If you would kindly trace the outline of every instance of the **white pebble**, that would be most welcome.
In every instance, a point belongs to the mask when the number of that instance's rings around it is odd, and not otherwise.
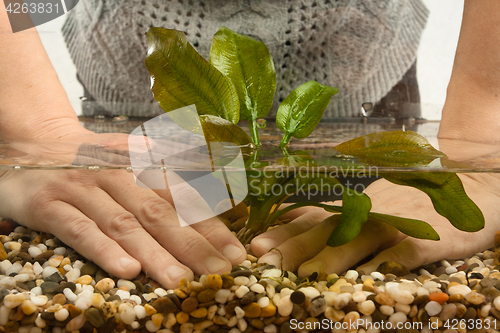
[[[430,301],[425,305],[425,309],[430,317],[435,316],[439,314],[442,310],[442,305],[434,301]]]
[[[65,308],[61,308],[61,309],[55,312],[54,315],[56,320],[59,321],[63,321],[67,319],[69,315],[69,311]]]
[[[401,312],[406,314],[407,315],[408,315],[411,309],[411,306],[407,304],[396,303],[395,306],[395,311],[397,312]]]
[[[267,296],[271,299],[272,299],[275,293],[275,287],[269,284],[266,286],[266,290]]]
[[[269,305],[270,301],[268,297],[261,297],[257,302],[261,308],[265,308],[266,307]]]
[[[358,310],[364,315],[370,315],[374,312],[376,308],[374,302],[370,300],[366,301],[364,301],[358,304]]]
[[[24,302],[25,298],[24,294],[23,293],[19,293],[17,294],[12,294],[6,295],[3,301],[4,306],[5,306],[10,309],[14,308],[20,305]]]
[[[31,301],[37,306],[41,306],[45,305],[48,301],[48,300],[47,296],[43,295],[35,296],[33,293],[30,297]]]
[[[349,279],[356,280],[358,278],[359,274],[356,270],[348,270],[344,277],[346,278],[344,279]]]
[[[35,321],[35,325],[40,328],[45,328],[46,326],[46,322],[42,319],[40,313]]]
[[[157,326],[156,326],[152,320],[148,320],[145,325],[145,328],[150,332],[155,332],[159,330],[161,328]]]
[[[279,300],[276,305],[278,309],[278,313],[282,316],[285,317],[290,315],[293,309],[293,304],[290,299],[290,297],[289,295],[284,297]]]
[[[380,312],[385,315],[388,316],[392,316],[390,315],[394,314],[394,308],[390,306],[386,305],[381,305],[379,308]]]
[[[42,253],[41,249],[36,246],[30,246],[28,249],[28,254],[33,258],[34,258],[40,254]]]
[[[9,250],[13,251],[19,251],[21,248],[21,243],[13,241],[12,242],[8,242],[8,243],[9,244],[4,247],[11,249]],[[8,244],[6,243],[4,243],[6,244]]]
[[[253,264],[248,260],[246,260],[242,262],[241,265],[242,266],[246,267],[247,268],[251,268],[251,264]]]
[[[218,303],[226,303],[231,294],[231,291],[227,289],[220,289],[215,295],[215,301]]]
[[[414,297],[409,291],[405,290],[399,290],[398,292],[394,293],[394,295],[393,296],[395,301],[402,304],[410,304],[413,302],[414,298]]]
[[[136,305],[134,308],[135,314],[138,320],[142,319],[146,317],[146,311],[144,307],[145,306],[140,305]]]
[[[90,297],[79,297],[75,302],[75,307],[76,307],[83,311],[87,309],[91,306],[92,302],[92,301]]]
[[[243,285],[242,285],[235,291],[235,295],[239,298],[242,298],[245,294],[249,292],[249,288]]]
[[[453,285],[455,286],[451,286],[448,290],[449,296],[459,294],[463,296],[464,296],[471,292],[471,289],[466,285]]]
[[[135,321],[131,323],[130,326],[134,329],[138,329],[140,326],[139,322]]]
[[[118,288],[123,287],[127,288],[128,291],[135,289],[137,289],[136,288],[135,284],[131,281],[123,279],[119,279],[116,285]],[[164,290],[163,288],[159,288],[157,289],[162,289]],[[166,295],[166,291],[165,290],[165,295]],[[156,290],[155,291],[156,293]]]
[[[9,267],[10,268],[12,265],[12,263],[10,261],[6,259],[7,260],[3,260],[0,264],[0,269],[2,273],[5,273]]]
[[[301,288],[300,290],[306,297],[309,300],[313,299],[320,295],[320,293],[316,288],[312,287],[303,287],[305,288]],[[283,296],[292,295],[290,294],[294,291],[288,288],[284,288],[281,290],[281,294],[282,298]],[[284,294],[283,290],[287,289],[289,290],[285,293]]]
[[[32,267],[34,274],[38,276],[39,275],[43,273],[43,269],[41,265],[40,266],[39,262],[35,262]]]
[[[265,291],[265,289],[263,285],[256,283],[257,284],[253,284],[250,288],[251,291],[253,291],[258,294],[266,292]]]
[[[131,295],[129,299],[133,301],[138,305],[140,305],[142,302],[141,298],[137,295]]]
[[[441,260],[440,262],[441,266],[445,267],[446,268],[451,267],[451,264],[446,260]]]
[[[37,296],[42,295],[42,291],[41,287],[37,286],[39,287],[35,287],[30,290],[31,293]]]
[[[54,240],[55,239],[48,239],[45,241],[45,245],[48,247],[54,247],[56,244]]]
[[[458,271],[456,267],[450,266],[446,268],[445,271],[446,274],[452,274],[457,272]]]
[[[120,317],[124,324],[130,325],[136,318],[136,314],[135,309],[131,306],[123,306],[125,307],[120,306],[121,311],[120,312]],[[128,304],[126,303],[121,303],[124,304]]]
[[[495,308],[499,311],[500,311],[500,296],[497,296],[494,300],[493,304]]]
[[[392,326],[397,326],[398,323],[403,323],[407,321],[407,317],[404,313],[398,312],[395,313],[389,317],[388,321],[392,323],[394,325]]]
[[[243,332],[244,331],[245,331],[248,325],[246,321],[244,320],[246,319],[241,318],[239,320],[238,318],[237,326],[239,330]]]
[[[64,247],[58,247],[54,249],[54,254],[57,255],[62,255],[64,256],[66,252],[66,248]]]
[[[44,246],[46,245],[41,243],[37,245],[39,249],[43,252],[47,250],[47,246]]]
[[[0,307],[0,325],[3,326],[7,325],[7,324],[9,320],[9,316],[11,309],[3,305],[1,306]]]
[[[119,290],[121,289],[117,290],[115,295],[119,296],[121,300],[130,299],[130,292],[123,290]]]
[[[14,277],[14,278],[16,282],[25,282],[29,280],[30,280],[30,275],[28,274],[19,274]]]
[[[243,333],[236,327],[232,328],[231,331],[230,329],[228,333]],[[181,333],[183,333],[182,331]]]
[[[76,268],[73,268],[69,270],[65,275],[68,281],[68,282],[72,282],[75,283],[80,276],[81,274],[80,269]]]
[[[240,319],[244,317],[245,313],[243,309],[240,308],[242,307],[236,306],[234,310],[235,314],[238,319]]]
[[[357,303],[360,303],[366,301],[366,295],[363,291],[359,291],[352,294],[352,300]]]
[[[85,263],[79,260],[77,260],[73,263],[73,267],[76,268],[80,269],[80,271],[83,266],[84,264]]]
[[[249,278],[244,276],[239,276],[234,278],[234,284],[237,285],[241,285],[245,286],[249,284]]]
[[[382,281],[386,278],[385,277],[382,273],[374,271],[370,275],[374,281],[378,280]]]
[[[57,273],[59,272],[57,268],[52,266],[48,266],[44,268],[42,275],[43,279],[45,279],[52,275],[52,274]]]
[[[261,275],[262,279],[267,278],[265,277],[274,278],[280,278],[282,274],[282,272],[280,269],[274,268],[272,269],[264,270]]]
[[[10,266],[5,272],[5,275],[9,275],[13,273],[17,273],[21,271],[22,267],[22,265],[18,262],[16,262]]]
[[[154,291],[154,293],[160,297],[166,296],[167,295],[167,291],[165,289],[161,288],[156,288]],[[119,288],[119,285],[118,286]],[[135,287],[134,288],[135,290]]]
[[[278,331],[277,327],[275,326],[277,325],[271,324],[266,326],[265,326],[263,330],[264,330],[265,333],[277,333]]]
[[[7,277],[5,277],[0,280],[0,288],[7,289],[11,289],[15,287],[16,286],[16,282],[14,278],[9,276]]]

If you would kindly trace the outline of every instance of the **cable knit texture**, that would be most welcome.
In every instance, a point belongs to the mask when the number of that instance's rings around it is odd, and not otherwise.
[[[268,47],[273,57],[278,78],[277,91],[271,115],[275,113],[278,105],[295,87],[309,80],[315,80],[322,84],[339,87],[339,93],[332,100],[325,113],[326,118],[360,116],[360,107],[363,102],[380,100],[403,76],[415,61],[419,40],[429,12],[420,0],[173,0],[88,0],[80,2],[69,14],[63,29],[63,33],[83,84],[98,103],[112,115],[154,116],[162,113],[150,91],[150,79],[144,63],[147,48],[144,34],[149,27],[156,26],[184,31],[188,39],[207,60],[212,37],[221,25],[263,41]]]

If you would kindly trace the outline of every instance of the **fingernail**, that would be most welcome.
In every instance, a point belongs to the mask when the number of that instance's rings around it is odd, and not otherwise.
[[[177,266],[170,266],[166,268],[166,272],[170,279],[171,280],[175,281],[176,280],[181,276],[185,274],[187,270],[184,268]]]
[[[325,265],[324,264],[322,261],[317,261],[303,265],[299,268],[300,274],[300,275],[305,276],[309,275],[315,272],[320,272],[323,270],[324,270]]]
[[[135,263],[135,261],[129,258],[125,257],[122,257],[118,259],[118,261],[119,265],[124,269],[129,269],[129,267],[130,265]]]
[[[208,257],[205,261],[205,266],[209,272],[214,273],[219,272],[225,268],[228,264],[226,261],[222,259],[217,257],[211,256],[212,257]]]
[[[224,247],[221,252],[228,260],[235,260],[242,256],[243,251],[241,248],[235,245],[231,244],[229,244]]]
[[[255,239],[253,242],[253,243],[260,247],[265,251],[269,251],[271,248],[276,247],[276,243],[273,239],[269,238],[265,237],[267,238],[263,238]]]
[[[259,263],[266,263],[272,265],[274,265],[279,268],[281,265],[281,259],[280,255],[276,254],[268,254],[263,256],[259,259]]]

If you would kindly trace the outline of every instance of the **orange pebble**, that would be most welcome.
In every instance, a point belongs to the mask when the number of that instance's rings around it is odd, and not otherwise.
[[[447,301],[448,301],[449,297],[446,293],[440,292],[434,292],[429,295],[429,301],[434,301],[442,305]]]

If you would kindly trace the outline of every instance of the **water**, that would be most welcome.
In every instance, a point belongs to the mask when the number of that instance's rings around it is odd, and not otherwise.
[[[214,160],[234,157],[235,152],[240,151],[245,161],[258,154],[258,161],[265,163],[253,166],[260,169],[265,165],[268,170],[283,170],[283,151],[278,147],[282,134],[271,121],[267,127],[259,131],[262,147],[258,153],[253,147],[220,147],[213,149],[210,157],[206,143],[202,137],[192,135],[177,127],[170,126],[148,129],[147,137],[155,139],[161,144],[161,140],[168,138],[168,142],[164,144],[167,150],[158,156],[151,156],[143,151],[133,156],[143,154],[144,163],[130,163],[130,154],[127,150],[127,135],[143,124],[145,119],[132,119],[125,123],[116,123],[109,119],[83,119],[82,124],[91,130],[102,133],[123,133],[120,137],[114,140],[120,142],[119,147],[82,143],[53,145],[49,142],[31,144],[23,144],[0,142],[0,169],[29,169],[33,170],[44,169],[81,169],[96,172],[107,169],[124,169],[129,172],[146,168],[153,168],[189,171],[212,170]],[[399,130],[410,130],[421,134],[434,146],[439,149],[437,140],[438,122],[419,122],[409,125],[405,124],[385,123],[381,121],[372,123],[353,122],[349,123],[321,123],[310,137],[299,140],[293,139],[289,145],[291,153],[315,162],[303,166],[321,173],[340,168],[358,169],[368,167],[371,163],[361,163],[358,159],[338,153],[334,148],[338,144],[353,138],[375,132]],[[477,145],[470,143],[448,143],[447,146],[460,146],[453,149],[455,153],[446,158],[438,158],[422,163],[405,163],[401,165],[376,165],[379,172],[457,172],[461,173],[480,172],[500,172],[500,149],[494,145]],[[419,155],[407,156],[409,161],[418,160]],[[386,157],[397,157],[398,152],[394,151]],[[173,155],[173,158],[159,158]]]

